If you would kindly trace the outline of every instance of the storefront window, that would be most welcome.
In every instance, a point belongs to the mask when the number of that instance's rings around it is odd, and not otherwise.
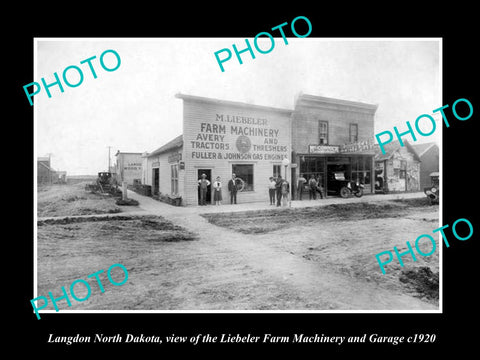
[[[359,170],[358,168],[359,166],[359,158],[357,157],[352,157],[351,160],[351,168],[352,172],[355,172]]]
[[[233,164],[232,167],[232,173],[235,173],[237,177],[241,178],[244,182],[245,184],[244,191],[253,191],[254,189],[253,185],[254,177],[253,179],[254,175],[253,165],[251,164]]]
[[[281,165],[273,165],[273,177],[276,178],[280,175],[281,175]]]
[[[367,157],[365,157],[364,160],[364,184],[367,185],[371,184],[372,165],[372,163],[371,158]]]
[[[371,180],[371,159],[368,157],[352,157],[351,162],[351,166],[352,180],[361,182],[366,185],[370,184]]]
[[[322,185],[324,180],[325,174],[324,175],[325,169],[325,157],[305,157],[301,158],[300,165],[300,173],[308,180],[313,175]]]

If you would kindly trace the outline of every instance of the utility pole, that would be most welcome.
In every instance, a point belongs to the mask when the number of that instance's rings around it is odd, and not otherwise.
[[[111,162],[110,156],[110,152],[111,146],[107,146],[108,148],[108,167],[107,172],[110,172],[110,166],[111,168],[110,160]]]

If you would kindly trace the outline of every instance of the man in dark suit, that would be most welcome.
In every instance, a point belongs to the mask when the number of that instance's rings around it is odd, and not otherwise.
[[[228,189],[230,192],[230,196],[231,204],[236,204],[237,202],[237,190],[236,177],[235,173],[232,174],[232,179],[229,180],[228,185]]]
[[[281,176],[282,175],[278,175],[276,183],[276,190],[277,202],[276,207],[281,206],[282,192],[282,184],[283,180]]]

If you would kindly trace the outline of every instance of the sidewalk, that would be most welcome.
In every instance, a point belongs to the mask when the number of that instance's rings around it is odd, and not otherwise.
[[[155,213],[182,214],[196,214],[228,212],[236,212],[287,208],[285,207],[278,207],[261,202],[249,203],[240,203],[233,206],[227,202],[218,206],[214,205],[200,206],[182,206],[178,207],[167,204],[149,197],[140,195],[132,191],[128,190],[128,197],[139,201],[141,208],[147,211]],[[323,206],[334,204],[340,204],[364,202],[377,202],[393,200],[420,198],[426,197],[423,192],[416,192],[414,193],[378,194],[366,195],[360,198],[353,197],[345,199],[338,197],[330,197],[327,199],[307,200],[293,200],[291,203],[291,208],[301,208]]]
[[[242,203],[234,205],[227,203],[223,205],[191,206],[173,206],[154,199],[150,197],[141,195],[128,189],[128,197],[139,201],[139,208],[133,207],[128,207],[128,209],[119,213],[96,214],[69,216],[39,217],[37,223],[45,223],[51,221],[68,218],[89,218],[116,217],[140,215],[145,215],[145,212],[160,215],[184,215],[213,213],[236,212],[275,209],[285,209],[288,207],[277,207],[264,202],[246,203]],[[295,200],[291,202],[291,208],[298,208],[317,207],[335,204],[340,204],[364,202],[378,202],[392,200],[419,198],[425,197],[424,192],[416,192],[414,193],[384,194],[365,195],[361,198],[354,197],[345,199],[338,197],[329,197],[328,199],[306,200]]]

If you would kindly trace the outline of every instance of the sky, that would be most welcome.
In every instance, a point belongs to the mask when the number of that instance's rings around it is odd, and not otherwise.
[[[62,79],[63,93],[55,86],[50,87],[51,99],[43,88],[34,98],[35,146],[37,156],[51,156],[51,166],[57,170],[67,171],[67,175],[91,175],[107,170],[110,145],[112,166],[118,149],[123,152],[151,152],[182,133],[182,101],[174,96],[179,93],[288,109],[293,109],[295,96],[302,93],[379,105],[375,117],[375,134],[385,130],[393,131],[393,126],[406,130],[406,120],[414,125],[415,119],[422,114],[430,114],[442,105],[441,82],[441,39],[340,39],[308,38],[288,38],[288,45],[280,38],[275,38],[275,46],[269,54],[261,54],[254,49],[256,58],[252,59],[248,52],[242,54],[243,65],[234,56],[223,64],[225,72],[221,71],[214,55],[216,51],[236,45],[239,50],[245,47],[245,38],[128,38],[124,39],[86,38],[36,39],[34,81],[40,83],[43,77],[47,84],[54,82],[54,71]],[[63,82],[62,75],[65,68],[72,65],[78,66],[84,75],[83,81],[78,87],[68,87]],[[99,59],[103,52],[112,49],[120,55],[121,63],[117,70],[108,72],[101,67]],[[417,143],[434,141],[441,146],[442,123],[440,119],[434,134],[427,137],[417,136]],[[105,65],[111,69],[117,64],[112,52],[104,55]],[[75,70],[68,70],[67,79],[73,84],[80,80]],[[96,56],[91,62],[98,78],[93,77],[88,65],[80,61]],[[266,38],[258,42],[261,49],[270,48],[270,40]],[[423,123],[420,128],[426,133],[432,127]]]

